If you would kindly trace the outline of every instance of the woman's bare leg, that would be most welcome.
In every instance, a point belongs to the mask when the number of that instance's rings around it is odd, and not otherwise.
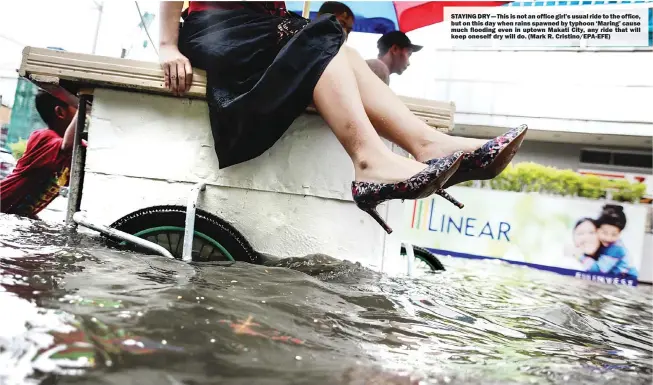
[[[356,181],[396,183],[407,179],[423,170],[425,165],[414,160],[410,160],[392,152],[384,143],[368,118],[363,105],[354,73],[345,53],[342,49],[329,64],[315,87],[313,96],[314,103],[318,111],[332,130],[351,158],[354,165]]]
[[[340,52],[345,52],[348,60],[354,72],[362,102],[369,118],[375,128],[381,136],[395,143],[410,153],[420,162],[439,157],[450,155],[456,151],[473,151],[484,144],[485,140],[457,137],[444,134],[435,130],[413,114],[388,86],[373,73],[358,52],[344,45]]]

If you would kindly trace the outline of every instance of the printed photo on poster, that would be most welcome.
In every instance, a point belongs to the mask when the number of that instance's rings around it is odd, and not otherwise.
[[[408,203],[404,212],[407,228],[402,237],[406,240],[439,254],[468,258],[492,258],[584,279],[616,284],[636,285],[641,272],[642,260],[648,257],[643,249],[647,209],[641,205],[547,195],[470,188],[457,186],[450,189],[466,204],[462,210],[440,199],[430,198]]]
[[[628,250],[622,239],[622,232],[626,229],[627,221],[623,206],[607,204],[603,206],[602,212],[596,218],[586,217],[579,219],[574,226],[570,254],[579,259],[583,267],[583,271],[591,273],[599,273],[617,276],[624,276],[638,277],[638,270],[633,266],[628,254]]]

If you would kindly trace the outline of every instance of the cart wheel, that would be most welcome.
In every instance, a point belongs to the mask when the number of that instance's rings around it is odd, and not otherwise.
[[[441,262],[429,251],[427,249],[416,246],[413,246],[413,250],[416,261],[417,262],[416,267],[418,268],[425,265],[431,271],[445,271],[445,269]],[[402,245],[400,253],[403,256],[407,255],[405,247]]]
[[[213,261],[238,261],[261,264],[261,258],[242,235],[226,221],[204,211],[197,209],[196,215],[193,244],[192,260],[200,262]],[[130,214],[114,222],[111,226],[116,229],[139,237],[157,244],[167,249],[176,258],[181,259],[182,255],[186,208],[181,206],[157,206],[140,210]],[[110,238],[110,241],[125,245],[128,243]],[[136,251],[143,251],[135,245],[130,245],[129,248]]]

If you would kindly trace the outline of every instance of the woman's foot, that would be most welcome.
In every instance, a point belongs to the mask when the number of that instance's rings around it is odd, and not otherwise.
[[[370,215],[384,228],[387,233],[391,233],[392,229],[388,226],[376,210],[376,206],[383,202],[394,199],[421,199],[429,196],[442,187],[445,182],[454,174],[459,166],[464,152],[459,151],[449,156],[433,160],[422,170],[411,176],[397,182],[376,182],[356,181],[352,182],[352,196],[357,206]]]
[[[420,148],[414,155],[415,159],[420,162],[425,162],[434,159],[450,155],[457,151],[462,151],[466,153],[471,153],[482,147],[488,140],[480,139],[451,136],[439,133],[439,135],[433,138],[436,140],[423,144]]]
[[[428,165],[402,156],[389,151],[387,153],[368,156],[356,161],[354,165],[355,171],[355,181],[360,182],[385,183],[398,183],[406,180],[426,169]]]
[[[487,141],[479,148],[471,152],[466,152],[463,157],[458,171],[450,178],[444,186],[444,188],[469,180],[483,180],[492,179],[504,170],[513,158],[520,147],[528,128],[527,125],[522,125],[512,129],[504,134]],[[425,163],[430,164],[438,159],[428,160]]]

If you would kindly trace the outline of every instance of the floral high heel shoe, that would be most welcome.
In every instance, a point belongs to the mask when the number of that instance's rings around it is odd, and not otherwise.
[[[404,181],[397,183],[352,182],[352,192],[353,198],[357,206],[375,219],[384,229],[389,235],[393,231],[382,218],[376,210],[376,206],[383,202],[394,199],[418,199],[430,196],[435,191],[442,188],[449,178],[457,171],[464,153],[461,150],[452,155],[432,160],[424,170]]]
[[[513,158],[522,143],[528,128],[527,125],[520,125],[504,134],[488,141],[481,147],[473,152],[465,153],[462,158],[461,163],[458,169],[450,179],[444,184],[443,188],[434,192],[449,201],[461,209],[465,206],[443,190],[450,186],[470,180],[485,180],[492,179],[501,173],[507,166]],[[425,162],[427,165],[438,161],[439,158]]]

